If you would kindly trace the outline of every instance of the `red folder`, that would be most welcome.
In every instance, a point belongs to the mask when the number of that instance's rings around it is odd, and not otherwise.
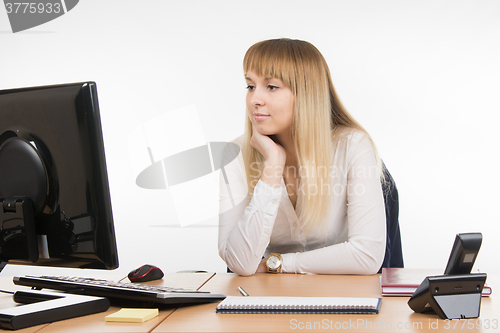
[[[412,296],[412,295],[426,276],[442,275],[444,273],[434,269],[399,268],[383,268],[382,271],[381,282],[382,296]],[[487,296],[491,295],[492,291],[491,287],[490,287],[485,284],[482,292],[482,296]]]

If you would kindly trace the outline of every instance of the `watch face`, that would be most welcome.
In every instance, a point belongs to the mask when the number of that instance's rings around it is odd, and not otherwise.
[[[269,257],[267,261],[267,264],[270,269],[276,269],[280,267],[281,261],[280,263],[280,258],[276,256],[271,256],[273,257]]]

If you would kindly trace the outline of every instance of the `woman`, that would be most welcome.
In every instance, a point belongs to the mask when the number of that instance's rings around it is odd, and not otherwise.
[[[310,43],[298,40],[276,39],[254,44],[246,53],[243,64],[247,90],[246,104],[247,108],[245,134],[234,142],[241,146],[242,154],[224,168],[221,180],[219,232],[219,254],[233,272],[242,275],[251,275],[257,272],[339,274],[376,274],[384,258],[386,234],[384,202],[381,185],[383,180],[381,163],[371,139],[364,129],[349,115],[340,102],[335,92],[327,64],[320,52]]]

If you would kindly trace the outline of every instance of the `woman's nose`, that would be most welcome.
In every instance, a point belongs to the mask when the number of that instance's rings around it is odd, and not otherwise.
[[[252,102],[252,106],[257,107],[262,106],[263,104],[263,102],[257,99],[253,99]]]
[[[256,88],[251,97],[251,100],[252,106],[256,107],[259,106],[263,106],[265,103],[262,93],[257,89]]]

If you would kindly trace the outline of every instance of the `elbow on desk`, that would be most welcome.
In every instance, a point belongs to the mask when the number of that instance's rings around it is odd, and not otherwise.
[[[354,274],[365,275],[372,275],[377,274],[384,259],[382,255],[382,259],[365,254],[363,255],[364,259],[360,260],[360,264],[358,267],[358,272]]]
[[[372,275],[377,274],[380,268],[380,265],[376,264],[368,264],[370,265],[363,266],[358,268],[354,274],[363,275]]]
[[[355,271],[350,274],[367,275],[372,275],[377,274],[383,262],[383,254],[379,259],[379,256],[373,256],[366,253],[362,253],[357,256],[357,260],[356,266],[353,270]]]
[[[352,240],[347,243],[348,249],[349,257],[353,264],[352,269],[354,271],[348,274],[369,275],[377,274],[384,260],[386,243],[385,238],[377,241],[357,240]]]
[[[258,268],[258,266],[253,268],[248,265],[244,266],[238,263],[238,264],[231,263],[231,262],[227,260],[223,260],[225,261],[227,266],[232,272],[241,276],[251,276],[255,274]]]
[[[226,264],[227,268],[232,272],[239,275],[244,276],[251,276],[255,274],[258,268],[258,266],[254,267],[248,267],[251,265],[243,265],[235,258],[228,258],[221,253],[219,253],[219,254],[221,258]]]
[[[256,270],[252,270],[238,269],[234,269],[234,270],[230,268],[233,272],[233,273],[237,274],[241,276],[248,277],[254,275],[256,272]]]

